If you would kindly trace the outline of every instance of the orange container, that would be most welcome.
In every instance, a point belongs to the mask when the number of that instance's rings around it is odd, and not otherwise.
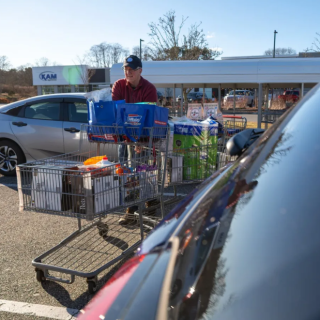
[[[122,168],[120,164],[117,164],[116,167],[116,175],[117,173],[120,177],[121,176],[125,174],[127,174],[131,172],[129,168],[124,167]]]
[[[90,165],[95,164],[99,162],[105,157],[107,156],[105,155],[103,156],[98,156],[87,159],[84,163],[84,165]]]

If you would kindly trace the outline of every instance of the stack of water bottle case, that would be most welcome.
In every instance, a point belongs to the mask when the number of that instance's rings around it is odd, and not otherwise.
[[[173,184],[197,181],[202,181],[216,171],[218,167],[219,152],[218,143],[218,132],[222,133],[223,121],[222,114],[216,103],[206,104],[189,104],[188,109],[188,113],[186,117],[174,117],[169,120],[170,132],[168,163],[168,177],[167,182]]]

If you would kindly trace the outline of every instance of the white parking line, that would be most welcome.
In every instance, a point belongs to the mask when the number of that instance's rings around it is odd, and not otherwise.
[[[0,300],[0,312],[6,312],[25,315],[41,317],[46,317],[50,319],[67,320],[75,320],[80,310],[67,308],[35,304],[5,300]]]

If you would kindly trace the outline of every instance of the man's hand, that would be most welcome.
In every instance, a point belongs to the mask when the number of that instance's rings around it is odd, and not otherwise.
[[[135,147],[134,151],[139,154],[140,153],[142,152],[142,147],[140,146],[135,146]]]

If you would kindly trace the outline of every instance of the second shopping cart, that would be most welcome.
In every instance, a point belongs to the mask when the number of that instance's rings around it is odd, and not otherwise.
[[[156,142],[166,149],[169,128],[144,128],[143,133],[139,135],[136,128],[126,128],[131,137],[139,137],[135,143],[123,136],[123,128],[116,126],[98,126],[82,125],[80,141],[80,151],[36,161],[18,166],[17,173],[20,210],[70,217],[78,219],[78,229],[59,244],[34,259],[32,263],[36,270],[37,280],[42,282],[49,279],[66,283],[72,283],[77,275],[87,279],[89,292],[93,292],[96,288],[98,274],[119,260],[132,253],[139,245],[145,236],[145,232],[150,230],[150,224],[154,220],[148,221],[148,229],[144,220],[145,211],[149,212],[151,208],[146,208],[145,203],[157,200],[164,204],[162,197],[164,181],[163,177],[166,167],[161,164],[161,153],[155,148]],[[123,226],[118,223],[119,218],[125,214],[125,208],[136,205],[139,209],[134,212],[136,222]],[[120,146],[128,147],[130,155],[126,161],[117,162],[117,154]],[[85,220],[89,221],[83,226]]]

